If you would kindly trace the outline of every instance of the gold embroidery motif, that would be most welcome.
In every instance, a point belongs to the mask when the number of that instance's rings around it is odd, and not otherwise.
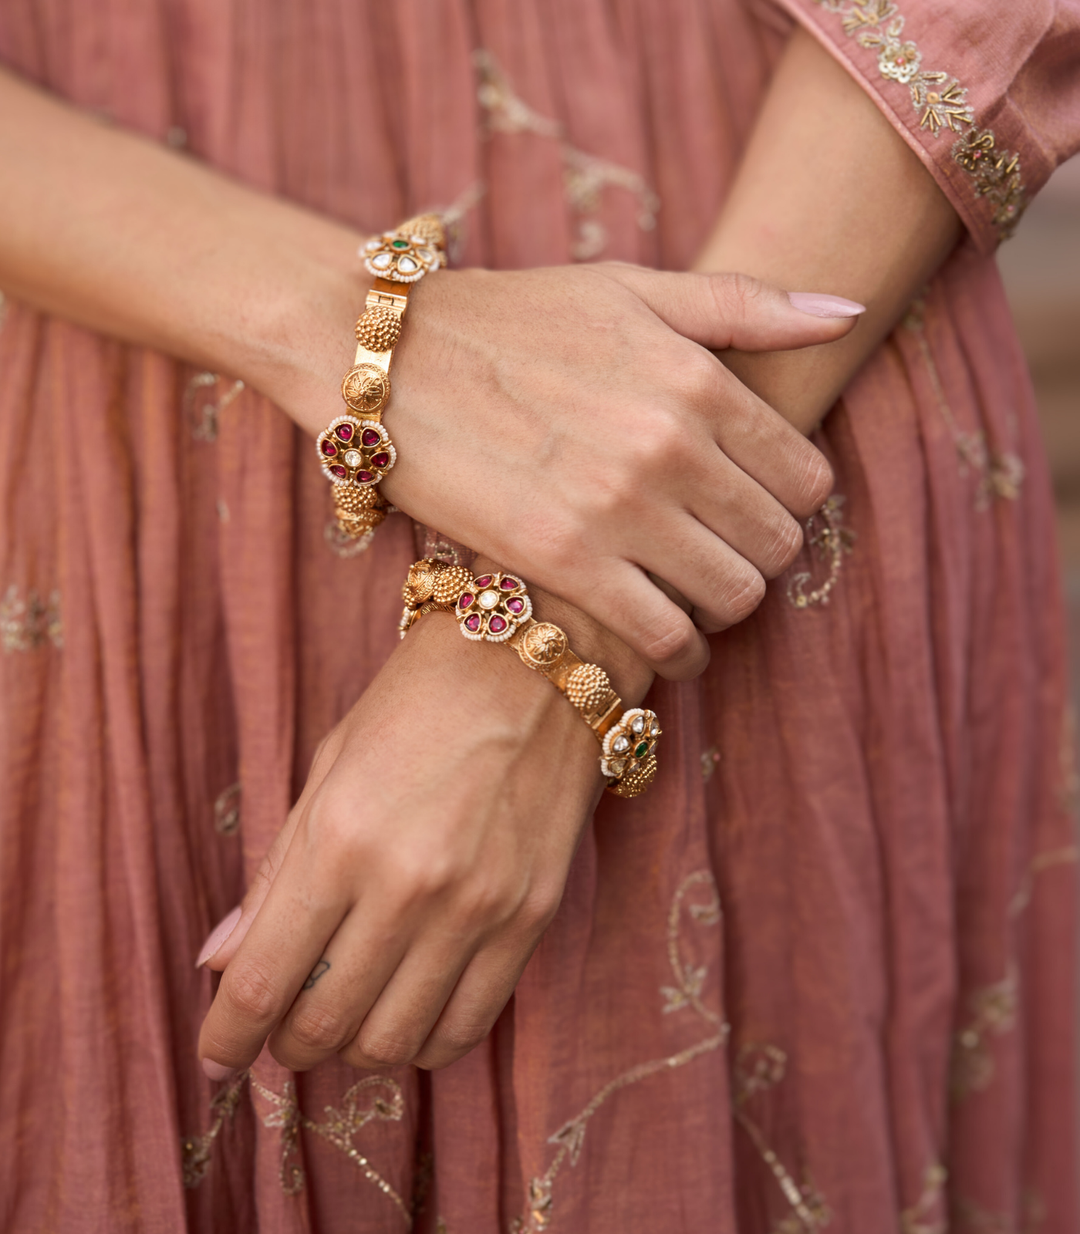
[[[1039,1194],[1031,1190],[1025,1190],[1021,1197],[1021,1212],[1018,1220],[1014,1213],[992,1212],[963,1197],[955,1197],[952,1207],[953,1228],[958,1231],[965,1229],[981,1234],[1034,1234],[1044,1224],[1047,1214],[1045,1202]]]
[[[990,454],[983,431],[966,432],[961,429],[947,400],[937,367],[925,333],[925,302],[921,297],[913,301],[901,324],[914,335],[940,412],[953,441],[959,458],[961,476],[966,474],[969,467],[979,478],[974,501],[976,511],[988,509],[993,498],[1014,500],[1018,498],[1025,474],[1024,462],[1017,454],[1008,451],[995,455]]]
[[[967,90],[954,76],[942,71],[922,69],[922,55],[915,41],[901,39],[906,20],[893,0],[816,0],[824,9],[839,16],[844,33],[866,49],[878,52],[878,71],[882,77],[908,87],[913,108],[919,116],[919,127],[927,129],[935,137],[946,130],[959,135],[952,148],[952,160],[969,175],[975,197],[985,197],[993,207],[992,222],[1002,241],[1012,234],[1027,204],[1018,154],[998,147],[992,129],[977,130],[973,108],[966,102]]]
[[[561,151],[565,194],[571,209],[577,216],[578,235],[572,249],[575,260],[585,261],[598,256],[607,244],[607,231],[596,216],[600,208],[602,190],[608,186],[625,189],[638,199],[638,226],[645,231],[654,229],[660,201],[639,173],[576,149],[568,142],[562,124],[536,112],[517,96],[495,58],[490,52],[481,49],[474,52],[474,63],[479,77],[478,98],[487,115],[489,132],[509,134],[528,132],[558,142]]]
[[[786,1071],[787,1057],[784,1051],[772,1044],[747,1042],[739,1049],[733,1069],[733,1110],[736,1120],[746,1133],[773,1176],[792,1210],[771,1227],[771,1234],[810,1234],[825,1227],[831,1219],[831,1213],[823,1197],[806,1177],[801,1186],[786,1168],[777,1154],[767,1142],[758,1124],[749,1117],[744,1106],[757,1094],[767,1092],[782,1080]]]
[[[944,1185],[948,1176],[946,1169],[939,1162],[927,1167],[924,1177],[923,1191],[915,1204],[900,1213],[900,1234],[945,1234],[948,1226],[944,1213],[936,1218],[930,1215],[942,1202]]]
[[[47,601],[43,601],[35,590],[30,590],[24,600],[20,598],[19,588],[14,584],[9,587],[0,603],[0,644],[6,654],[32,651],[49,642],[58,649],[63,649],[63,632],[60,608],[60,592],[54,589],[50,594]]]
[[[247,1076],[246,1072],[240,1074],[213,1096],[210,1103],[210,1109],[213,1119],[210,1128],[202,1135],[182,1137],[181,1143],[183,1187],[193,1189],[199,1186],[209,1169],[213,1146],[226,1121],[231,1120],[239,1104],[242,1086]]]
[[[720,922],[720,903],[714,879],[708,870],[699,870],[689,875],[679,886],[672,901],[667,924],[667,947],[675,985],[661,988],[665,1013],[688,1007],[718,1031],[676,1054],[642,1063],[608,1082],[576,1116],[564,1123],[547,1141],[558,1148],[546,1172],[529,1182],[526,1211],[509,1225],[511,1234],[540,1234],[548,1229],[552,1219],[554,1182],[561,1167],[568,1160],[571,1167],[577,1164],[583,1147],[588,1122],[610,1096],[621,1089],[654,1075],[684,1066],[701,1056],[721,1047],[727,1039],[728,1025],[722,1024],[719,1014],[705,1007],[701,999],[705,969],[686,960],[681,949],[681,925],[685,911],[700,926],[714,926]],[[708,892],[706,900],[687,899],[695,887]]]
[[[702,776],[704,781],[708,782],[717,769],[721,760],[721,755],[718,746],[714,745],[705,750],[701,755],[701,760]]]
[[[1035,876],[1044,871],[1053,867],[1076,863],[1080,857],[1080,850],[1073,844],[1039,854],[1032,859],[1024,875],[1019,888],[1009,907],[1010,916],[1015,917],[1025,909],[1030,902],[1034,887]]]
[[[411,1229],[413,1220],[405,1201],[354,1144],[352,1139],[372,1121],[400,1121],[404,1112],[404,1098],[400,1085],[389,1076],[373,1075],[360,1080],[344,1093],[340,1110],[326,1106],[324,1122],[316,1122],[301,1112],[294,1081],[286,1081],[281,1094],[275,1093],[251,1076],[253,1090],[272,1105],[272,1109],[262,1119],[264,1126],[280,1128],[282,1149],[279,1176],[283,1191],[290,1195],[298,1194],[305,1185],[304,1171],[299,1165],[290,1162],[290,1157],[298,1151],[300,1129],[319,1136],[343,1152],[369,1181],[397,1207],[407,1229]],[[362,1106],[361,1098],[373,1093],[370,1103]]]
[[[217,439],[221,415],[245,388],[243,380],[235,380],[216,401],[211,401],[207,394],[222,378],[217,374],[209,371],[196,374],[188,381],[183,400],[184,414],[189,424],[192,437],[196,441],[213,442]]]
[[[988,1040],[989,1035],[1001,1035],[1015,1027],[1018,998],[1016,972],[1012,971],[1001,981],[985,987],[971,995],[968,1002],[972,1017],[966,1026],[954,1034],[950,1070],[950,1093],[955,1101],[987,1088],[994,1076],[995,1066]]]
[[[214,800],[214,818],[215,830],[220,834],[226,836],[235,835],[239,829],[240,815],[241,783],[237,782],[227,788]]]
[[[827,559],[829,564],[829,574],[822,584],[808,593],[804,588],[813,580],[810,572],[799,572],[790,579],[786,597],[795,608],[804,609],[816,604],[826,606],[842,570],[844,556],[852,552],[857,533],[842,526],[842,507],[846,498],[834,494],[806,524],[806,544],[810,551]]]

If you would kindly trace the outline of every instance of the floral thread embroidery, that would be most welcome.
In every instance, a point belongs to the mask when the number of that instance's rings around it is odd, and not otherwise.
[[[994,1060],[987,1040],[990,1035],[1001,1035],[1015,1027],[1017,1004],[1017,975],[1013,970],[1002,980],[974,992],[967,1001],[972,1017],[967,1025],[954,1035],[952,1055],[950,1062],[950,1092],[955,1101],[988,1087],[994,1076],[995,1069]]]
[[[857,533],[842,525],[842,507],[846,498],[834,494],[806,524],[806,543],[811,553],[826,558],[829,564],[829,574],[819,586],[809,592],[804,589],[812,580],[812,574],[808,571],[795,574],[790,580],[787,590],[787,599],[796,609],[805,609],[815,604],[827,606],[832,591],[837,584],[843,565],[844,556],[852,552]]]
[[[25,600],[20,598],[19,588],[14,584],[9,587],[0,603],[0,644],[6,654],[32,651],[49,642],[58,649],[63,649],[63,630],[60,609],[60,592],[54,589],[45,602],[34,589],[28,592]]]
[[[976,511],[987,510],[993,498],[1015,501],[1019,496],[1025,474],[1023,460],[1011,450],[991,455],[984,431],[965,432],[960,427],[946,397],[943,385],[925,333],[925,301],[921,297],[913,301],[901,324],[914,335],[941,415],[953,439],[958,456],[961,475],[965,475],[969,468],[979,478],[974,501]]]
[[[235,835],[239,829],[240,815],[241,783],[237,782],[222,791],[214,801],[214,820],[215,830],[220,834],[226,836]]]
[[[952,148],[952,159],[970,177],[975,197],[985,197],[993,208],[992,221],[1002,241],[1012,234],[1026,206],[1026,190],[1022,180],[1019,155],[998,147],[992,129],[976,129],[974,111],[966,101],[967,90],[953,75],[937,70],[922,70],[922,55],[915,41],[901,39],[906,20],[893,0],[854,0],[814,0],[827,11],[839,15],[844,33],[864,48],[878,52],[878,70],[882,77],[908,87],[913,107],[919,115],[919,125],[936,137],[945,130],[959,135]]]
[[[221,415],[246,387],[242,380],[235,380],[215,402],[206,396],[207,392],[213,390],[221,379],[218,374],[206,371],[194,375],[187,384],[183,400],[185,417],[188,421],[193,440],[212,443],[217,439]]]
[[[301,1112],[294,1081],[286,1081],[281,1094],[275,1093],[251,1076],[252,1089],[272,1105],[272,1109],[263,1118],[264,1126],[281,1128],[282,1153],[279,1173],[282,1189],[289,1195],[298,1194],[306,1184],[303,1168],[289,1160],[298,1151],[300,1130],[317,1135],[344,1153],[368,1180],[397,1207],[407,1230],[412,1228],[413,1220],[408,1206],[399,1194],[353,1143],[353,1138],[372,1121],[401,1121],[404,1111],[404,1098],[400,1085],[389,1076],[373,1075],[360,1080],[344,1093],[340,1110],[326,1106],[324,1122],[316,1122]],[[373,1093],[371,1100],[365,1105],[361,1099]]]
[[[678,1053],[639,1064],[608,1082],[577,1115],[566,1122],[548,1138],[548,1143],[558,1148],[545,1174],[531,1178],[528,1188],[526,1211],[511,1223],[510,1234],[540,1234],[549,1228],[553,1212],[555,1178],[566,1160],[572,1168],[578,1163],[584,1143],[588,1122],[610,1096],[621,1089],[654,1075],[684,1066],[703,1055],[720,1048],[727,1039],[728,1026],[722,1023],[719,1014],[705,1007],[701,999],[705,969],[685,960],[682,949],[681,927],[685,911],[700,927],[716,925],[720,922],[720,903],[714,879],[708,870],[699,870],[686,877],[677,889],[669,913],[667,927],[668,954],[675,985],[660,988],[664,1000],[663,1013],[689,1008],[717,1031]],[[695,887],[707,891],[708,899],[687,899]]]
[[[900,1234],[944,1234],[948,1227],[944,1215],[934,1218],[930,1215],[942,1202],[944,1185],[948,1176],[946,1169],[939,1162],[927,1167],[924,1177],[923,1191],[915,1204],[900,1213]]]
[[[739,1049],[733,1070],[734,1117],[751,1141],[773,1176],[792,1211],[772,1226],[772,1234],[810,1234],[825,1227],[831,1219],[831,1213],[824,1199],[809,1180],[798,1183],[766,1140],[761,1128],[747,1114],[745,1107],[754,1096],[768,1091],[784,1079],[788,1057],[783,1050],[772,1044],[747,1042]]]
[[[211,1100],[210,1109],[213,1119],[210,1128],[202,1135],[182,1137],[181,1142],[182,1172],[183,1187],[193,1189],[199,1186],[209,1169],[213,1147],[226,1121],[231,1121],[239,1104],[241,1092],[247,1073],[241,1073],[228,1085],[220,1089]]]
[[[507,134],[529,132],[558,142],[562,157],[565,195],[571,208],[578,217],[578,235],[573,247],[573,258],[582,261],[598,256],[607,244],[607,230],[595,215],[599,211],[602,190],[608,186],[622,188],[637,197],[639,209],[638,226],[645,231],[654,229],[660,201],[638,173],[575,148],[567,141],[562,124],[536,112],[517,96],[495,58],[490,52],[481,49],[474,52],[474,63],[479,76],[478,99],[487,114],[489,131]]]

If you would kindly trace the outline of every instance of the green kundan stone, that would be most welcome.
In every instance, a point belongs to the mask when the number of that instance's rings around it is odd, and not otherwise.
[[[408,241],[400,239],[392,241],[392,246],[396,249],[403,249],[408,247]]]
[[[642,741],[635,747],[634,754],[636,758],[641,759],[648,751],[648,742]]]

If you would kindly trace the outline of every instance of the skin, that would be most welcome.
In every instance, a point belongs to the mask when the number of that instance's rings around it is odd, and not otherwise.
[[[395,361],[389,425],[400,459],[381,487],[387,499],[416,518],[521,572],[614,628],[655,670],[675,679],[696,675],[709,659],[705,637],[644,571],[650,571],[691,598],[705,629],[718,630],[748,615],[764,595],[764,579],[785,570],[802,543],[798,522],[823,502],[832,480],[821,454],[711,356],[709,348],[775,349],[826,343],[847,334],[853,320],[816,318],[796,310],[783,293],[728,274],[667,274],[611,264],[518,272],[442,271],[418,285]],[[357,259],[359,232],[233,182],[186,157],[88,117],[0,72],[0,165],[10,170],[0,202],[0,286],[17,299],[130,342],[150,346],[237,378],[266,394],[313,437],[340,411],[339,384],[352,359],[351,330],[370,280]],[[80,184],[79,210],[70,209],[71,183]],[[636,534],[643,518],[654,534]]]
[[[266,1041],[282,1063],[303,1069],[334,1053],[359,1066],[443,1066],[462,1056],[487,1034],[557,907],[568,869],[601,788],[594,739],[562,697],[503,649],[463,641],[449,618],[434,613],[419,623],[315,757],[309,783],[246,897],[241,922],[208,963],[224,974],[198,1044],[209,1074],[218,1079],[251,1062]],[[735,433],[713,446],[781,507],[769,468],[787,451],[790,473],[815,467],[812,454],[801,454],[762,404],[740,402],[701,348],[721,351],[726,370],[806,431],[819,419],[957,238],[957,218],[925,169],[862,92],[807,36],[796,35],[777,73],[743,170],[699,265],[767,277],[789,287],[819,287],[860,300],[870,311],[843,343],[846,326],[806,350],[752,353],[743,335],[714,336],[693,323],[703,314],[715,325],[725,296],[747,313],[777,305],[769,290],[750,280],[665,281],[624,267],[581,272],[618,299],[588,324],[587,338],[611,339],[610,320],[641,313],[639,340],[651,347],[694,348],[689,392],[682,372],[650,392],[650,408],[662,407],[666,445],[676,445],[673,425],[693,433],[695,419],[709,424],[678,459],[701,486],[697,502],[672,503],[669,527],[657,531],[669,547],[686,527],[686,515],[732,551],[739,534],[708,507],[716,462],[705,459],[707,433]],[[349,354],[340,322],[352,320],[361,296],[352,270],[353,235],[213,177],[195,184],[162,163],[176,157],[151,149],[176,209],[171,253],[160,253],[161,216],[128,249],[87,257],[96,220],[114,225],[148,189],[113,143],[85,161],[87,191],[70,248],[36,220],[48,215],[48,171],[0,204],[0,284],[18,298],[240,377],[271,395],[312,431],[325,421]],[[501,365],[481,341],[496,336],[492,299],[504,310],[521,295],[533,322],[549,272],[514,284],[506,300],[452,289],[499,278],[439,275],[421,285],[395,379],[394,432],[405,455],[438,430],[437,400],[424,394],[416,356],[458,366],[467,390],[515,392],[517,427],[506,434],[509,465],[563,424],[542,418],[553,390],[583,388],[581,367],[512,385],[528,367],[528,348]],[[699,640],[672,597],[681,624],[662,646],[642,642],[606,592],[603,627],[569,586],[560,599],[543,587],[557,553],[530,568],[531,547],[502,560],[542,586],[532,586],[536,614],[565,628],[582,658],[606,668],[628,706],[644,697],[656,666],[673,675],[695,670],[703,663]],[[106,283],[146,281],[147,261],[171,294],[144,303],[111,300]],[[50,163],[71,115],[37,135],[32,168]],[[275,265],[271,304],[250,298],[271,246]],[[20,156],[12,125],[0,120],[0,160]],[[707,621],[722,590],[687,591]],[[586,384],[590,397],[574,426],[587,434],[600,390]],[[205,194],[229,242],[197,226],[206,214]],[[593,443],[600,461],[615,443],[610,420]],[[603,356],[613,375],[627,358],[619,338]],[[440,752],[437,767],[415,747],[415,733]],[[768,524],[767,503],[746,485],[742,491]],[[462,536],[483,548],[513,551],[513,545]],[[606,546],[612,561],[648,565]],[[470,724],[451,723],[464,698]]]

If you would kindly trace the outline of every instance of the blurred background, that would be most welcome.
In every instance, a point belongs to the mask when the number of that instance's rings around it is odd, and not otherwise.
[[[1029,208],[1014,238],[999,249],[999,262],[1017,326],[1031,368],[1042,427],[1052,469],[1058,512],[1059,544],[1063,562],[1070,628],[1073,698],[1080,708],[1080,155],[1062,166]]]

